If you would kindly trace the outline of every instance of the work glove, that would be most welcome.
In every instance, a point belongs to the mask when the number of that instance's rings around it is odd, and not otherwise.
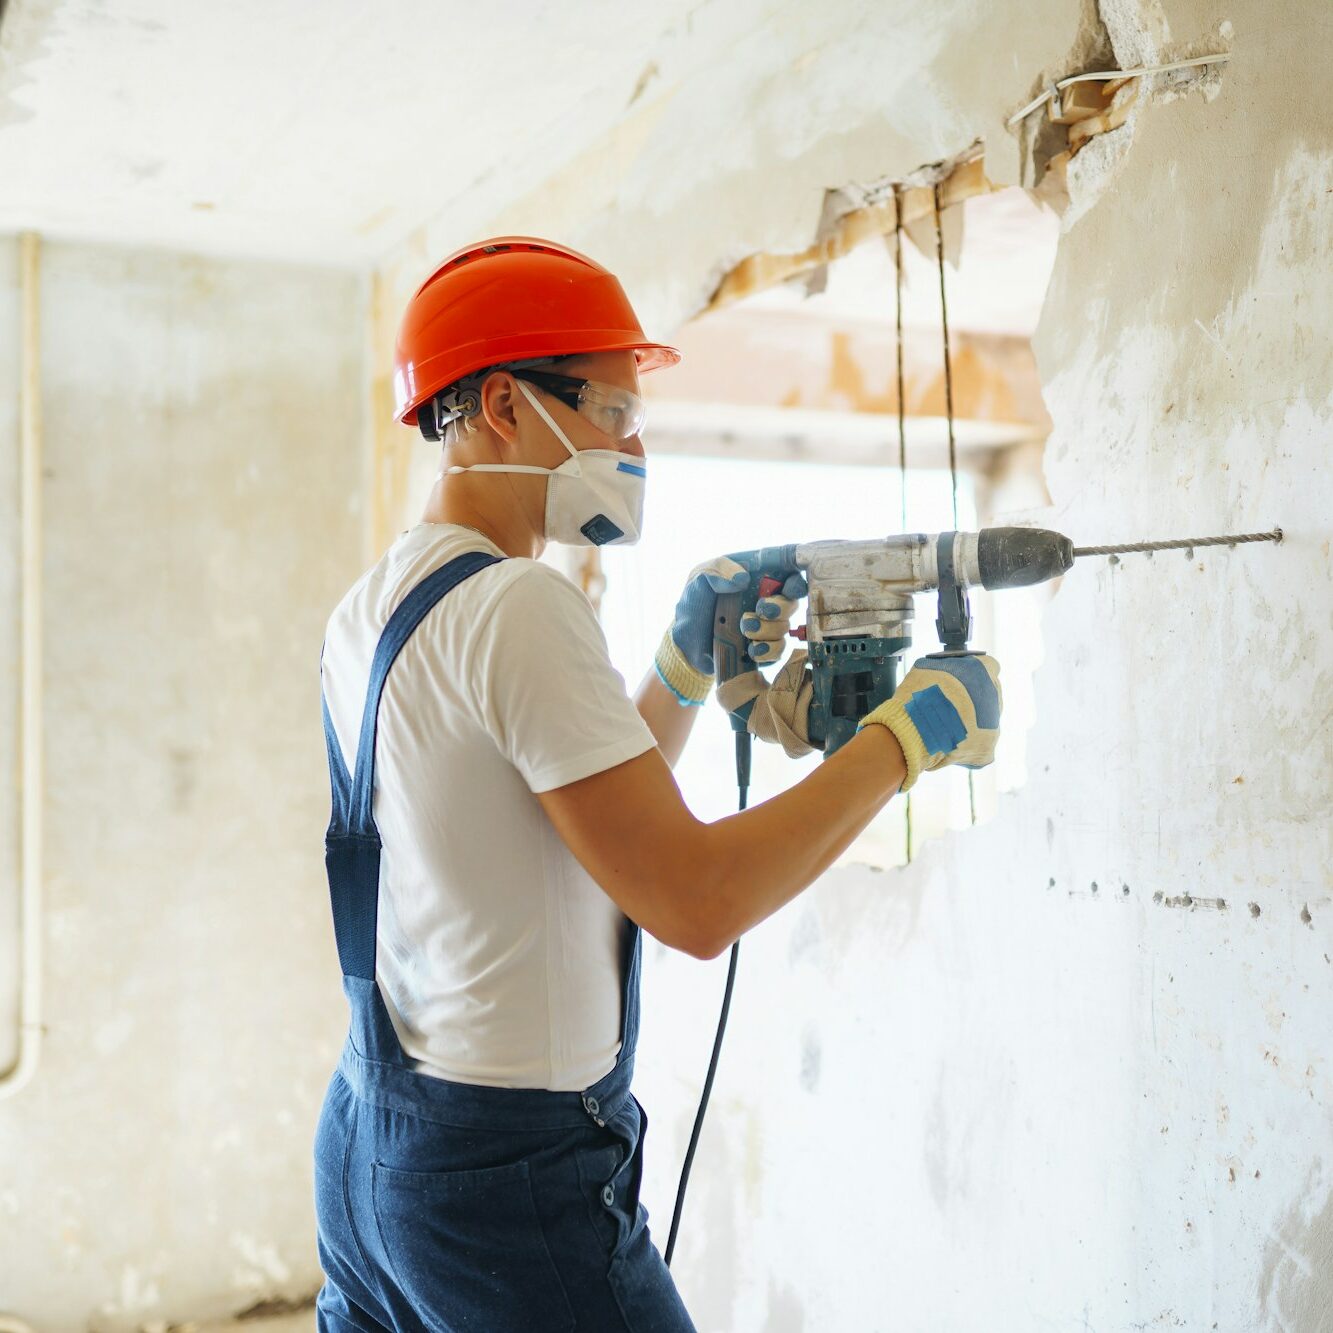
[[[756,670],[746,672],[724,683],[718,690],[718,701],[729,713],[753,701],[746,723],[747,730],[760,739],[781,745],[789,757],[798,758],[810,753],[816,748],[809,740],[808,717],[813,694],[813,683],[805,651],[794,652],[770,683]]]
[[[950,655],[936,654],[918,659],[891,697],[861,720],[857,730],[873,724],[886,726],[900,743],[908,769],[900,790],[908,791],[921,773],[956,763],[975,770],[993,762],[1002,707],[998,661],[985,654]]]
[[[662,640],[653,661],[659,676],[682,705],[702,705],[712,688],[715,666],[712,651],[717,596],[745,591],[751,577],[741,564],[723,555],[698,566],[689,575],[672,623]],[[747,651],[753,661],[769,663],[779,660],[799,598],[807,592],[804,578],[794,573],[777,593],[759,600],[755,612],[742,617],[741,632],[750,642]]]

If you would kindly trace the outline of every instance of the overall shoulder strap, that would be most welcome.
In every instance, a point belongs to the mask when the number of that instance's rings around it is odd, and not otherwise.
[[[380,849],[379,835],[373,820],[374,754],[379,703],[390,668],[404,644],[429,611],[460,582],[501,559],[487,553],[471,551],[433,572],[410,592],[390,618],[380,638],[372,661],[353,775],[350,779],[327,707],[327,701],[322,699],[334,810],[325,841],[325,859],[329,882],[335,938],[343,975],[373,980],[375,975]]]
[[[390,668],[410,636],[433,607],[458,584],[503,558],[484,552],[469,552],[452,560],[423,579],[397,607],[382,632],[372,660],[354,766],[350,780],[328,716],[327,703],[323,701],[333,797],[333,817],[329,832],[377,837],[372,814],[375,764],[375,745],[379,705]]]

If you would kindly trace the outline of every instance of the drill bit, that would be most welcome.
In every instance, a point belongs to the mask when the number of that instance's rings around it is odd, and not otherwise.
[[[1241,544],[1266,541],[1281,542],[1284,534],[1279,526],[1268,532],[1230,535],[1210,537],[1099,546],[1075,547],[1073,553],[1075,558],[1094,556],[1117,556],[1121,554],[1143,552],[1150,553],[1161,550],[1180,549],[1190,550],[1197,547]]]

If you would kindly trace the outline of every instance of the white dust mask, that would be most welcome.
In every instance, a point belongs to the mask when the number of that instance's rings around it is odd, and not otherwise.
[[[573,546],[634,544],[641,535],[646,476],[644,459],[614,450],[592,449],[576,450],[555,420],[522,380],[517,381],[519,388],[570,454],[570,458],[554,469],[515,464],[478,464],[445,468],[439,475],[476,471],[537,474],[548,477],[544,533],[547,540]]]

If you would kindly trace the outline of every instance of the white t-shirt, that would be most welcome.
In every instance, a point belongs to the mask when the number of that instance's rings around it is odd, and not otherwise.
[[[620,947],[625,917],[567,849],[534,796],[634,759],[656,744],[609,660],[605,638],[586,595],[557,570],[531,559],[512,558],[475,574],[446,595],[411,635],[389,673],[380,705],[374,814],[382,840],[376,976],[402,1047],[421,1071],[463,1083],[581,1091],[611,1070],[621,1046]],[[455,525],[422,524],[404,533],[346,595],[329,620],[323,658],[323,688],[349,771],[353,771],[372,654],[392,611],[424,577],[467,550],[503,554],[476,531]]]

